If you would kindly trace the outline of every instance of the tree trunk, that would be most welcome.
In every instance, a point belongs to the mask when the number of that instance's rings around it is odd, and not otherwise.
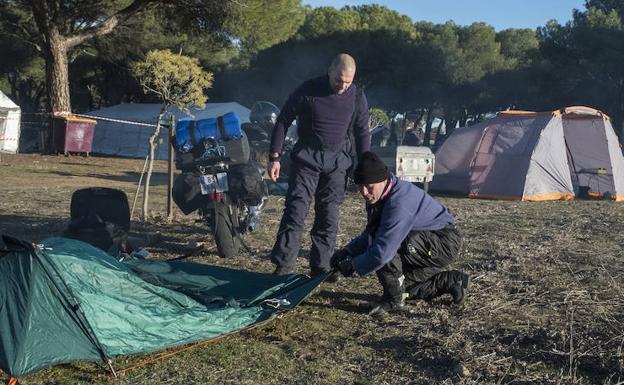
[[[46,80],[49,105],[50,109],[53,113],[64,112],[70,112],[71,108],[69,88],[68,65],[68,58],[66,40],[53,24],[49,30],[47,43],[45,47],[46,63]]]
[[[437,127],[436,131],[436,135],[434,143],[434,146],[437,147],[443,140],[447,134],[446,131],[444,135],[443,135],[440,133],[441,129],[445,122],[445,120],[443,119],[441,119],[439,124]]]
[[[465,110],[462,110],[460,114],[459,125],[460,127],[464,127],[466,126],[467,118],[468,118],[467,113]]]
[[[148,215],[148,211],[149,191],[151,178],[153,170],[153,166],[155,157],[155,151],[161,127],[160,122],[162,115],[163,114],[159,114],[158,119],[157,127],[152,135],[149,139],[149,159],[148,168],[147,172],[144,186],[143,201],[143,207],[142,220],[146,222]]]
[[[427,147],[430,147],[432,123],[434,118],[433,111],[433,107],[430,107],[427,112],[426,123],[425,132],[423,141],[423,145]]]

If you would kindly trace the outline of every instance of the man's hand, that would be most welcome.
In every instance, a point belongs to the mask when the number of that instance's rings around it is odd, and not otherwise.
[[[273,182],[277,182],[278,177],[279,179],[281,165],[279,160],[275,161],[270,161],[268,165],[268,173],[270,178]]]
[[[353,275],[354,269],[351,256],[348,250],[342,249],[335,252],[331,258],[330,263],[332,267],[338,269],[343,276],[347,277]]]

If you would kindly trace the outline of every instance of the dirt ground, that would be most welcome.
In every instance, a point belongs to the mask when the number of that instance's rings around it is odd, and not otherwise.
[[[453,307],[449,298],[410,303],[405,311],[379,320],[362,313],[362,304],[375,299],[381,290],[374,276],[343,280],[336,284],[323,284],[320,291],[289,315],[260,328],[234,335],[127,372],[116,381],[100,363],[77,363],[55,366],[19,380],[24,384],[164,384],[169,383],[292,384],[624,384],[624,203],[593,201],[525,203],[441,197],[441,201],[455,214],[465,239],[464,251],[453,267],[465,270],[473,279],[465,304]],[[21,155],[2,155],[0,162],[0,231],[33,241],[60,234],[68,223],[71,194],[78,188],[96,186],[119,188],[127,193],[131,206],[144,161],[101,157]],[[219,258],[211,238],[193,215],[187,216],[176,210],[172,224],[164,220],[166,196],[166,163],[157,162],[148,222],[140,222],[141,197],[137,203],[131,227],[140,235],[160,233],[159,241],[148,247],[152,259],[184,258],[190,261],[269,273],[273,267],[267,257],[275,237],[283,205],[283,197],[271,196],[258,230],[244,238],[250,249],[227,261]],[[338,245],[342,245],[361,231],[364,223],[363,201],[351,191],[342,207]],[[113,364],[118,370],[156,355],[118,357]],[[309,237],[304,241],[297,271],[308,273],[306,256],[310,245]],[[0,381],[9,377],[0,370]],[[306,222],[310,230],[312,214]]]

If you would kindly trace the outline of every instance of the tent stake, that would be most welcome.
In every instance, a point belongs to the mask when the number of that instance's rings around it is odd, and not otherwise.
[[[117,379],[119,378],[118,375],[114,369],[112,365],[112,363],[110,359],[108,359],[107,362],[109,368],[113,375],[115,379]]]

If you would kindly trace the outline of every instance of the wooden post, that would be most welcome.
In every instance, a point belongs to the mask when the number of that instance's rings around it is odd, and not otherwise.
[[[169,123],[168,148],[168,180],[167,187],[168,191],[167,196],[167,219],[170,223],[173,219],[172,196],[172,187],[173,183],[174,173],[173,162],[174,164],[173,140],[175,123],[173,114],[172,116],[171,114]]]

